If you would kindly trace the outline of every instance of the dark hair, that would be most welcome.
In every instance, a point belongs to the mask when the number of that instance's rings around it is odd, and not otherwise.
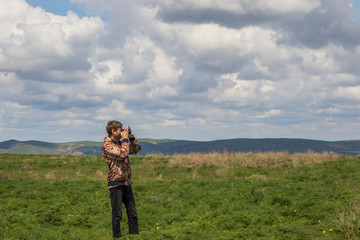
[[[112,130],[116,130],[120,128],[122,128],[122,123],[121,123],[117,121],[113,120],[111,121],[110,121],[107,123],[106,130],[108,134],[108,136],[111,136],[112,134]]]

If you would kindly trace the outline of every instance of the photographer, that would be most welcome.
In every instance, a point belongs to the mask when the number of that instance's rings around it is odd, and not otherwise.
[[[117,121],[110,121],[107,123],[106,130],[109,136],[104,138],[104,142],[102,146],[102,154],[109,167],[108,177],[107,178],[111,201],[112,211],[112,225],[113,237],[117,238],[121,238],[121,231],[120,224],[122,217],[122,202],[125,205],[128,219],[129,234],[138,234],[138,219],[134,196],[131,186],[131,167],[129,158],[129,154],[135,154],[141,151],[141,146],[138,140],[132,135],[130,127],[123,129],[121,123]]]

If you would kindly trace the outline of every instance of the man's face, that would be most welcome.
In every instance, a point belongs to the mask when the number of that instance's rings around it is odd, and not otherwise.
[[[122,128],[119,128],[115,130],[112,130],[113,138],[118,139],[122,138],[121,137]]]

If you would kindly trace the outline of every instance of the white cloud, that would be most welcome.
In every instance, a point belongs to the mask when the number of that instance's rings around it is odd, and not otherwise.
[[[99,56],[93,56],[90,61],[92,61],[92,73],[95,77],[95,85],[101,91],[106,91],[107,94],[117,94],[122,100],[131,99],[141,99],[144,101],[153,99],[177,96],[179,94],[177,89],[180,76],[182,75],[182,69],[178,68],[175,57],[167,56],[163,50],[147,37],[140,36],[136,36],[131,39],[129,38],[123,46],[119,46],[113,55],[113,59],[108,59],[104,61],[98,62]]]
[[[23,0],[1,1],[0,14],[0,93],[2,138],[9,139],[14,129],[21,129],[24,138],[47,138],[40,130],[42,126],[57,139],[71,139],[76,133],[76,137],[96,138],[104,134],[104,126],[108,120],[117,119],[132,126],[140,137],[188,139],[209,139],[239,137],[299,137],[328,139],[355,138],[358,125],[360,101],[359,96],[360,24],[351,20],[351,9],[347,6],[350,1],[322,0],[267,1],[223,0],[182,1],[162,0],[149,1],[145,0],[126,1],[72,0],[87,4],[91,13],[101,15],[108,11],[111,17],[105,22],[99,17],[79,17],[70,10],[66,16],[57,16],[39,8],[33,8]],[[357,129],[351,131],[345,128],[350,125]]]
[[[258,86],[257,82],[253,81],[239,80],[235,80],[230,80],[233,86],[229,87],[223,87],[220,81],[220,84],[217,89],[210,90],[211,97],[214,103],[221,104],[233,104],[238,107],[250,105],[256,100],[256,91]]]
[[[163,127],[167,127],[180,126],[184,126],[185,124],[185,122],[184,121],[174,120],[168,120],[166,119],[163,123],[159,124]]]
[[[335,58],[331,53],[331,50],[332,46],[327,47],[329,48],[318,49],[318,50],[307,49],[301,48],[303,49],[297,49],[296,51],[298,56],[302,57],[303,61],[303,65],[306,69],[308,72],[319,73],[327,72],[328,73],[334,73],[338,72],[341,68],[341,64]]]
[[[264,0],[257,0],[259,1],[255,1],[251,2],[255,5],[254,9],[262,9],[262,10],[266,15],[266,13],[281,14],[289,14],[300,13],[302,14],[311,12],[313,10],[321,5],[320,1],[316,0],[298,0],[292,1],[272,0],[268,1]]]
[[[100,34],[104,25],[102,21],[98,18],[80,18],[70,11],[68,16],[57,16],[46,12],[39,8],[33,8],[28,5],[22,0],[7,1],[1,0],[2,11],[1,18],[1,23],[0,39],[1,43],[0,64],[3,70],[29,72],[42,70],[59,69],[64,70],[69,67],[67,63],[71,62],[78,67],[80,58],[77,55],[82,52],[86,45],[90,45],[93,40]],[[85,57],[82,61],[86,61]]]
[[[94,62],[92,66],[91,72],[93,73],[94,77],[96,80],[96,87],[103,91],[109,91],[111,90],[110,85],[114,84],[115,83],[122,77],[123,73],[122,74],[123,65],[122,61],[119,59],[106,59],[106,60],[99,62]]]
[[[276,49],[276,45],[273,40],[272,34],[276,34],[274,31],[257,27],[247,27],[239,30],[231,29],[214,24],[206,24],[194,25],[185,24],[181,25],[175,25],[172,31],[180,43],[185,45],[189,53],[196,56],[212,53],[218,53],[223,55],[234,54],[238,56],[245,56],[251,54],[261,54],[265,50],[267,52],[272,49]]]
[[[261,93],[265,93],[274,91],[276,88],[274,86],[273,82],[268,80],[265,80],[260,90]]]
[[[182,69],[178,70],[173,68],[176,68],[175,58],[173,57],[170,58],[166,56],[164,52],[160,49],[156,49],[155,53],[155,57],[153,63],[153,68],[149,73],[148,79],[149,78],[151,82],[159,84],[177,84],[178,82],[179,77],[182,73]]]
[[[352,87],[341,87],[337,88],[333,94],[335,98],[340,99],[354,101],[360,101],[360,86],[354,86]]]
[[[126,117],[130,118],[134,117],[134,112],[126,107],[125,103],[114,99],[107,105],[103,107],[99,108],[95,116],[95,119],[100,120],[110,120],[118,118],[122,118],[124,116],[128,116]]]
[[[65,126],[70,126],[74,127],[83,126],[89,126],[91,122],[91,121],[84,120],[72,119],[61,119],[63,120],[59,120],[54,123],[57,124]]]
[[[254,118],[267,118],[279,115],[283,112],[282,111],[277,109],[272,109],[268,111],[267,111],[260,115],[258,115]]]

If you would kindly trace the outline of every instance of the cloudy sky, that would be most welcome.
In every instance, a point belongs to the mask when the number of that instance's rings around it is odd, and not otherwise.
[[[303,138],[325,140],[343,140],[360,139],[360,0],[204,0],[200,1],[186,0],[25,0],[0,0],[0,141],[12,139],[63,142],[83,140],[101,141],[105,134],[105,126],[108,120],[117,119],[126,126],[130,124],[136,136],[140,138],[203,140],[238,138]]]

